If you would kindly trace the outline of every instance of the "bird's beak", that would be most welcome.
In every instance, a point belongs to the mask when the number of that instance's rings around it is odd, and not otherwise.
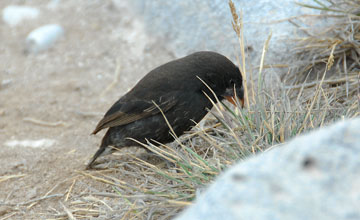
[[[224,98],[235,106],[237,106],[236,102],[237,103],[240,103],[242,108],[244,107],[244,93],[243,88],[238,89],[234,88],[230,88],[232,89],[227,89],[225,92]],[[238,98],[238,102],[236,101],[236,97]]]
[[[237,106],[235,99],[235,96],[225,96],[225,97],[227,100],[228,101],[234,105],[235,106]],[[244,98],[239,98],[239,102],[240,102],[242,109],[244,106]]]

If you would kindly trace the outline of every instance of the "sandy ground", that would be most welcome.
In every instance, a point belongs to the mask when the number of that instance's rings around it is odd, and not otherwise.
[[[49,9],[46,1],[25,1],[25,5],[37,7],[41,12],[39,19],[26,21],[15,27],[10,27],[2,21],[0,25],[0,95],[0,219],[24,219],[53,218],[52,213],[61,208],[60,200],[66,204],[63,198],[56,197],[56,192],[63,192],[72,185],[71,177],[75,176],[79,170],[84,170],[86,163],[97,149],[103,133],[93,136],[89,136],[101,116],[115,101],[138,81],[143,75],[156,66],[174,58],[160,43],[145,34],[142,23],[130,13],[126,2],[116,5],[110,1],[102,0],[83,1],[79,5],[77,1],[64,0],[54,9]],[[24,55],[24,40],[29,32],[42,25],[51,23],[61,24],[65,30],[65,35],[52,49],[39,54]],[[56,142],[48,147],[8,146],[9,141],[39,140],[47,138]],[[113,88],[104,94],[105,89],[113,82],[117,64],[120,69],[119,80]],[[24,1],[5,0],[0,2],[0,10],[11,4],[23,4]],[[55,195],[54,198],[33,202],[45,195]],[[43,125],[35,120],[47,122],[49,125]],[[23,204],[23,206],[14,206],[14,204]]]

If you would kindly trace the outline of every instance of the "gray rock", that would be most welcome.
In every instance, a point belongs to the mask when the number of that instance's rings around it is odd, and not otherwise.
[[[175,56],[180,57],[195,51],[204,50],[214,50],[232,58],[236,62],[235,54],[239,55],[239,43],[235,33],[232,28],[232,19],[228,4],[228,1],[220,0],[207,1],[199,0],[185,0],[179,1],[157,0],[152,1],[138,0],[131,1],[139,17],[142,17],[145,24],[145,28],[150,35],[155,36],[159,38],[159,44],[166,44],[167,48],[174,52]],[[288,22],[287,18],[292,17],[306,13],[319,14],[319,11],[309,9],[305,9],[295,4],[295,1],[283,0],[274,1],[264,0],[256,1],[241,0],[233,2],[237,5],[237,9],[243,11],[244,30],[247,47],[252,48],[247,54],[249,63],[246,65],[258,66],[263,46],[270,32],[272,32],[272,38],[267,57],[267,63],[276,64],[280,63],[284,64],[286,60],[289,60],[290,48],[288,42],[289,38],[293,37],[296,30],[295,26]],[[300,0],[296,2],[314,4],[314,0]]]
[[[195,204],[183,213],[177,220],[216,219],[226,220],[239,219],[269,220],[276,219],[308,220],[329,219],[347,219],[351,220],[360,219],[360,118],[337,123],[336,124],[297,138],[289,143],[254,157],[238,164],[226,172],[202,195],[198,199]]]

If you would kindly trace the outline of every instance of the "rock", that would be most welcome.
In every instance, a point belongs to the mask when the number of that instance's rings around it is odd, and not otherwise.
[[[351,220],[360,219],[360,118],[337,123],[336,124],[297,138],[287,144],[254,157],[238,164],[227,171],[203,194],[199,197],[195,203],[180,216],[177,220],[218,219],[228,220],[237,219],[267,220],[278,219],[306,220],[329,219],[347,219]]]
[[[27,36],[25,44],[25,52],[28,53],[32,53],[36,54],[40,52],[48,49],[53,46],[58,39],[62,36],[64,35],[64,30],[60,25],[56,24],[48,24],[35,29]]]
[[[40,148],[47,148],[53,146],[56,142],[55,140],[49,139],[40,139],[38,140],[13,140],[5,142],[5,144],[3,145],[10,147],[23,147]]]
[[[15,26],[19,24],[23,21],[26,20],[35,19],[39,16],[40,12],[39,9],[32,7],[24,6],[12,5],[8,5],[10,6],[5,7],[2,12],[3,17],[2,17],[4,22],[10,26]]]
[[[147,32],[151,36],[155,36],[159,38],[159,43],[166,45],[177,57],[183,56],[195,51],[204,50],[211,50],[216,51],[231,57],[233,61],[237,61],[235,55],[239,55],[239,42],[235,33],[232,28],[232,19],[228,4],[228,1],[218,0],[209,1],[197,0],[186,0],[178,1],[156,0],[151,1],[139,0],[131,1],[137,13],[138,17],[142,17]],[[296,27],[287,20],[287,18],[294,17],[305,13],[310,14],[320,14],[319,10],[306,9],[297,5],[294,1],[285,0],[273,1],[263,0],[257,1],[240,0],[233,1],[236,5],[238,11],[243,11],[243,17],[245,40],[245,46],[249,48],[247,55],[247,66],[259,66],[263,46],[270,32],[272,32],[272,37],[266,59],[266,64],[286,64],[286,61],[290,59],[289,55],[293,47],[289,47],[289,39],[295,38]],[[314,4],[314,0],[300,0],[295,2]],[[302,25],[302,22],[296,22]]]
[[[13,80],[11,79],[2,79],[4,80],[0,80],[0,89],[3,88],[4,88],[11,84]]]

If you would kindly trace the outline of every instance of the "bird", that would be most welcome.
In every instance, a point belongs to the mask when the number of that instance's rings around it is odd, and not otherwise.
[[[101,142],[100,146],[87,165],[86,169],[91,169],[95,161],[98,157],[106,155],[124,147],[137,146],[144,147],[139,143],[146,143],[147,140],[155,144],[160,143],[165,144],[174,141],[174,138],[170,131],[169,124],[176,136],[180,136],[186,131],[190,131],[194,125],[202,120],[214,104],[209,99],[216,101],[226,99],[233,104],[240,103],[244,104],[244,96],[241,73],[238,67],[234,63],[224,56],[216,52],[208,51],[199,51],[178,59],[166,63],[154,69],[147,74],[130,90],[111,106],[104,116],[98,123],[92,134],[96,134],[103,129],[108,129]],[[239,101],[234,100],[236,96]]]

